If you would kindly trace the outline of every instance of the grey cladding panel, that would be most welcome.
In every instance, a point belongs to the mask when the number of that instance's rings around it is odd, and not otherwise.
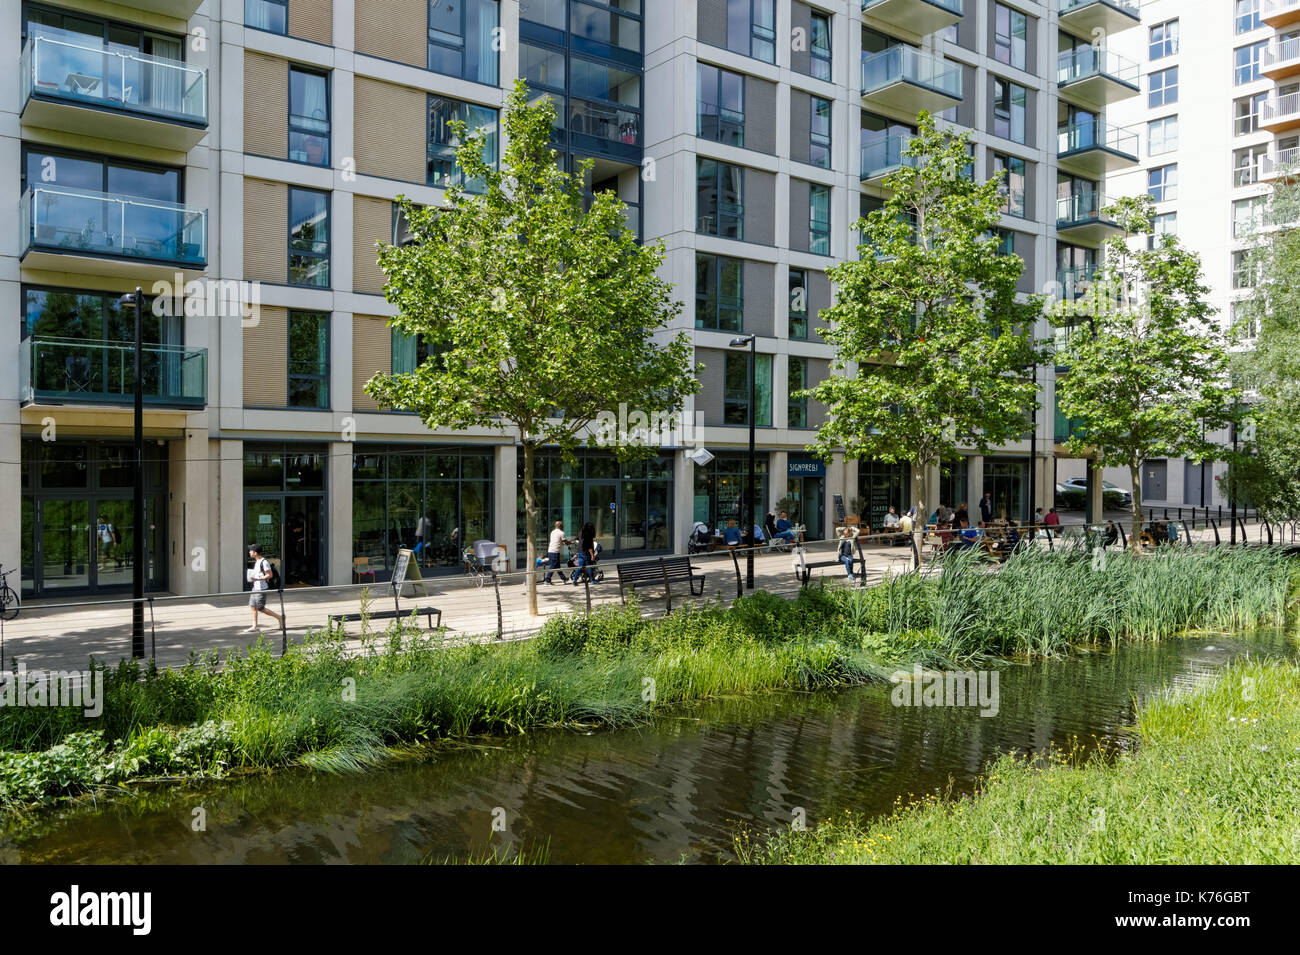
[[[747,168],[745,172],[744,219],[744,236],[746,241],[771,246],[775,245],[775,196],[776,176],[771,173]]]
[[[745,147],[773,156],[776,151],[776,84],[750,76],[745,79]]]
[[[790,159],[794,161],[807,163],[809,159],[811,112],[811,97],[805,92],[792,89],[790,98],[791,120]]]
[[[726,0],[697,0],[697,36],[700,42],[722,48],[726,48]]]
[[[809,214],[810,210],[809,183],[802,180],[790,179],[790,223],[789,248],[795,251],[807,252],[809,243]]]
[[[802,37],[802,42],[797,45],[802,49],[796,49],[796,44],[791,43],[791,70],[806,75],[811,75],[810,33],[811,15],[810,7],[795,0],[791,4],[791,37]]]
[[[743,275],[744,331],[764,337],[770,337],[774,334],[775,320],[775,266],[768,264],[745,260]]]

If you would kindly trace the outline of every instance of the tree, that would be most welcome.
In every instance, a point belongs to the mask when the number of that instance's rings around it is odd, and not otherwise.
[[[1205,436],[1230,424],[1237,395],[1230,382],[1225,337],[1213,319],[1214,309],[1204,300],[1208,290],[1202,283],[1199,256],[1183,248],[1172,234],[1163,234],[1158,245],[1147,248],[1154,205],[1148,196],[1120,199],[1102,214],[1119,225],[1123,234],[1107,239],[1096,281],[1082,299],[1057,305],[1053,321],[1071,333],[1057,355],[1057,364],[1070,370],[1057,379],[1056,392],[1063,414],[1083,421],[1082,431],[1070,437],[1072,453],[1093,458],[1099,466],[1127,466],[1132,483],[1131,536],[1133,549],[1140,549],[1141,517],[1141,469],[1145,459],[1183,456],[1200,462],[1221,458],[1225,449]]]
[[[1246,429],[1239,454],[1231,461],[1225,489],[1235,501],[1248,501],[1268,520],[1293,520],[1300,516],[1300,422],[1294,410],[1300,405],[1300,231],[1293,226],[1300,221],[1300,186],[1294,178],[1279,182],[1262,206],[1260,217],[1243,257],[1242,275],[1253,288],[1250,296],[1237,302],[1232,333],[1240,348],[1231,356],[1234,379],[1246,397],[1252,427]]]
[[[570,460],[591,425],[617,412],[620,402],[649,416],[674,414],[698,388],[689,337],[665,333],[681,309],[657,271],[664,254],[662,246],[641,246],[625,224],[625,207],[613,193],[597,193],[586,210],[582,186],[593,164],[586,160],[572,176],[561,171],[550,142],[556,112],[549,98],[530,108],[525,83],[517,81],[501,118],[506,147],[499,171],[483,161],[483,137],[458,124],[456,160],[465,180],[482,188],[477,194],[456,187],[448,190],[444,207],[422,209],[402,199],[413,242],[404,246],[382,245],[378,260],[387,275],[386,298],[399,309],[391,327],[424,338],[430,356],[411,373],[375,374],[365,389],[384,406],[417,412],[430,429],[490,428],[515,437],[522,447],[527,568],[535,567],[538,511],[534,474],[538,448],[556,445]],[[624,458],[654,453],[653,434],[643,428],[638,434],[605,433],[605,444]],[[536,576],[528,576],[529,612],[537,613]]]
[[[1021,301],[1015,289],[1024,265],[1019,257],[1000,253],[995,230],[1005,198],[998,179],[976,184],[969,175],[969,136],[936,129],[931,116],[921,113],[918,134],[907,146],[904,165],[884,180],[892,192],[883,205],[855,225],[864,235],[858,258],[828,270],[838,288],[833,306],[822,315],[831,325],[820,333],[836,350],[831,376],[803,394],[827,405],[827,417],[810,449],[826,459],[841,447],[847,456],[911,464],[912,496],[918,509],[917,536],[926,514],[925,468],[969,449],[987,451],[990,446],[1019,436],[1026,430],[1028,413],[1038,405],[1030,369],[1039,356],[1031,335],[1043,305],[1036,296]]]

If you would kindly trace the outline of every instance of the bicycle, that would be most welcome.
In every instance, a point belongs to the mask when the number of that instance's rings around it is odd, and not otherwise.
[[[4,572],[0,564],[0,619],[5,620],[13,619],[18,615],[20,608],[20,598],[17,592],[7,583],[7,576],[14,571]]]

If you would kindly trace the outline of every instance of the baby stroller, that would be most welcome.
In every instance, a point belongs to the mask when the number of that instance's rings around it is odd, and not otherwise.
[[[702,522],[696,522],[693,527],[687,543],[688,549],[688,554],[697,554],[706,552],[711,542],[711,535],[707,525]]]
[[[603,570],[597,566],[603,549],[599,541],[593,541],[593,560],[588,566],[590,570],[590,578],[593,583],[601,583],[604,578]],[[570,556],[566,562],[566,566],[573,569],[575,580],[577,572],[579,552],[571,545],[570,550]]]
[[[485,578],[491,576],[494,564],[502,554],[502,550],[495,542],[488,540],[479,540],[474,542],[473,546],[464,551],[465,574],[475,577],[477,583],[481,586]]]

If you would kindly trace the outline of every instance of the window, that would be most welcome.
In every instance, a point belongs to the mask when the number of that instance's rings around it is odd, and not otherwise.
[[[726,6],[727,26],[727,49],[769,63],[775,63],[776,34],[775,29],[775,0],[727,0]]]
[[[563,91],[566,87],[566,60],[564,52],[521,41],[519,55],[520,59],[519,72],[530,88],[545,87]]]
[[[318,287],[329,287],[329,243],[329,193],[289,187],[289,255],[288,284]]]
[[[1253,96],[1239,99],[1234,101],[1234,136],[1247,135],[1257,131],[1259,127],[1259,117],[1262,106],[1267,99],[1268,93],[1260,93]]]
[[[995,4],[994,58],[999,62],[1024,70],[1027,64],[1026,53],[1027,19],[1025,14],[1001,4]]]
[[[455,161],[455,151],[459,143],[451,125],[453,121],[462,121],[469,130],[479,130],[485,135],[484,160],[490,166],[495,166],[497,159],[498,139],[496,110],[459,101],[440,96],[430,95],[428,100],[429,120],[427,167],[427,184],[443,188],[459,187],[471,192],[483,191],[484,185],[464,178]]]
[[[619,59],[635,58],[639,63],[642,48],[641,21],[612,11],[607,7],[615,7],[639,16],[641,12],[639,0],[613,0],[604,8],[582,2],[570,3],[570,41],[575,49],[582,52]]]
[[[744,170],[740,167],[709,159],[697,158],[697,233],[743,240],[743,198]]]
[[[1149,108],[1155,108],[1178,103],[1178,67],[1172,67],[1163,70],[1151,73],[1148,78],[1149,88]]]
[[[1006,256],[1015,255],[1015,233],[1010,230],[999,228],[994,228],[994,235],[998,240],[997,251],[998,255]]]
[[[1027,93],[1026,88],[994,76],[993,81],[993,134],[1023,144],[1026,140],[1026,109]]]
[[[498,84],[498,36],[499,12],[497,0],[461,0],[457,3],[444,0],[428,0],[428,42],[427,65],[431,71],[493,86]]]
[[[1247,259],[1248,251],[1241,250],[1231,252],[1232,289],[1246,289],[1254,287],[1255,283],[1251,266]]]
[[[802,429],[808,427],[808,417],[807,412],[808,398],[795,398],[796,392],[808,388],[808,359],[803,357],[788,356],[788,381],[787,392],[788,398],[787,427]]]
[[[830,255],[830,205],[831,187],[823,184],[810,184],[809,195],[810,201],[809,224],[809,252],[815,254]]]
[[[1255,146],[1233,151],[1233,186],[1238,187],[1254,184],[1259,181],[1260,163],[1269,150],[1267,144],[1259,144]]]
[[[1176,164],[1172,164],[1151,169],[1148,172],[1148,194],[1154,201],[1158,202],[1171,200],[1177,198],[1177,168]]]
[[[788,277],[789,306],[788,315],[788,338],[801,340],[809,338],[807,272],[802,269],[790,269]]]
[[[724,422],[728,425],[749,425],[750,352],[733,350],[727,352],[725,358],[724,393]],[[754,388],[756,405],[755,424],[759,427],[770,427],[772,423],[771,412],[771,386],[772,354],[757,354],[754,378]]]
[[[832,76],[831,49],[830,16],[824,13],[812,12],[810,20],[810,35],[811,75],[815,78],[830,81]]]
[[[697,328],[739,332],[743,330],[743,261],[733,258],[700,253],[696,257],[696,307],[695,324]]]
[[[1155,214],[1152,218],[1152,231],[1147,238],[1147,246],[1150,251],[1159,247],[1162,242],[1162,237],[1167,234],[1176,235],[1177,216],[1175,212]]]
[[[290,407],[315,408],[329,408],[329,318],[328,313],[289,311],[288,371],[288,402]]]
[[[1149,122],[1148,127],[1148,149],[1149,155],[1153,156],[1171,152],[1177,149],[1178,143],[1178,119],[1177,114]]]
[[[520,19],[562,31],[566,29],[566,14],[567,0],[528,0],[520,3]]]
[[[1262,196],[1233,201],[1233,238],[1244,238],[1263,226],[1267,198]]]
[[[1267,44],[1267,40],[1234,49],[1234,85],[1241,85],[1259,79],[1261,75],[1260,68],[1261,55]]]
[[[1024,159],[998,153],[992,153],[994,174],[1001,172],[1006,173],[1001,188],[1006,200],[1000,210],[1005,214],[1023,218],[1026,217],[1026,163]]]
[[[697,135],[701,138],[739,147],[745,146],[744,76],[700,62],[697,66],[698,97],[697,102]]]
[[[1241,34],[1259,28],[1262,22],[1260,16],[1260,0],[1235,0],[1234,19],[1236,34]]]
[[[1153,61],[1159,59],[1176,54],[1179,48],[1179,22],[1177,18],[1151,27],[1149,31],[1149,59]]]
[[[327,75],[291,66],[289,67],[288,156],[290,160],[329,167],[330,121],[330,109]]]
[[[245,0],[244,26],[281,34],[287,34],[288,0]]]
[[[810,164],[824,168],[831,168],[832,104],[830,100],[814,96],[809,98],[811,103],[809,160]]]

